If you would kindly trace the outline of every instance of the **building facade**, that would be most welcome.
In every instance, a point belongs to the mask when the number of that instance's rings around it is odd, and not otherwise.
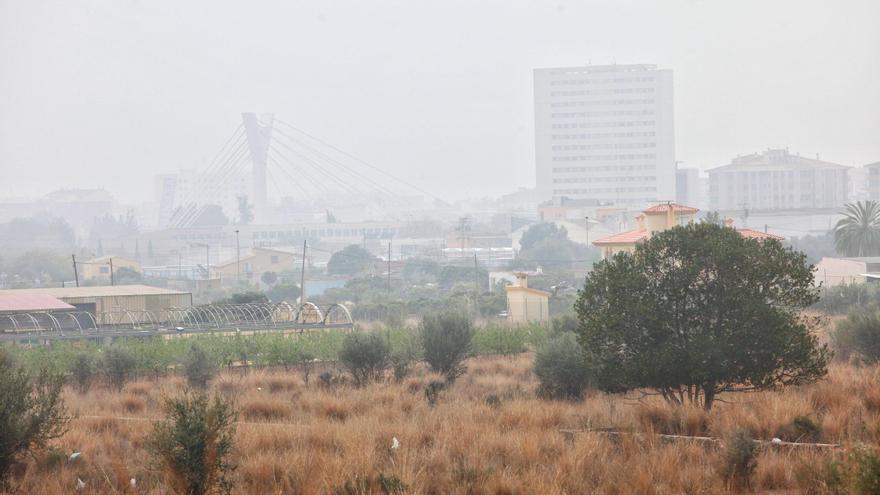
[[[261,278],[265,273],[272,272],[276,274],[286,271],[293,271],[299,268],[297,262],[302,260],[301,251],[297,254],[291,251],[278,249],[256,247],[250,249],[250,253],[238,259],[231,259],[211,267],[212,278],[220,279],[221,283],[238,281],[257,286],[261,286]]]
[[[670,202],[665,204],[659,204],[646,209],[636,217],[636,229],[616,234],[596,240],[592,243],[601,249],[603,259],[608,259],[621,252],[633,253],[639,243],[649,239],[656,233],[664,231],[678,225],[685,225],[695,222],[699,209],[692,207]],[[735,228],[732,219],[728,218],[723,222],[726,227],[733,228],[743,237],[750,239],[765,240],[769,239],[784,240],[783,237],[772,234],[747,228]]]
[[[111,271],[115,272],[122,268],[126,268],[138,273],[142,273],[141,263],[135,260],[122,257],[117,257],[103,256],[86,261],[77,263],[77,269],[82,280],[88,280],[102,278],[111,279]]]
[[[577,199],[591,199],[614,205],[642,207],[649,203],[676,199],[675,174],[672,71],[659,69],[654,65],[610,65],[539,69],[534,70],[536,162],[538,191],[544,200],[562,197]]]
[[[176,308],[187,308],[192,306],[192,293],[142,285],[118,285],[109,286],[19,289],[0,290],[0,297],[11,296],[48,295],[72,306],[77,310],[91,313],[98,324],[149,323],[163,322],[168,320],[170,310]]]
[[[876,162],[871,164],[866,165],[865,168],[867,171],[867,199],[875,201],[880,201],[880,162]]]
[[[543,322],[549,321],[549,299],[550,293],[548,292],[528,287],[527,276],[525,273],[519,272],[515,274],[516,280],[512,285],[506,287],[507,303],[507,320],[514,323]]]
[[[694,168],[680,168],[676,170],[676,201],[680,204],[685,204],[692,205],[698,208],[705,208],[704,202],[703,181],[699,174],[699,170]]]
[[[724,211],[748,209],[753,210],[819,209],[839,208],[847,202],[849,186],[848,166],[790,154],[787,149],[769,149],[764,152],[735,158],[729,164],[709,170],[709,187],[710,209]]]

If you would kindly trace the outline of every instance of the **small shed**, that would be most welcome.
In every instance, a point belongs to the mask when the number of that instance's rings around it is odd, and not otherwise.
[[[534,322],[542,322],[549,321],[549,299],[550,293],[545,291],[528,287],[527,274],[520,272],[515,273],[516,280],[513,285],[506,287],[507,302],[508,310],[508,321],[517,323]]]

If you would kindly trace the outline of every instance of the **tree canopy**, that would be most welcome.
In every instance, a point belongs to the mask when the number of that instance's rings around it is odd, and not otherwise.
[[[327,268],[329,273],[335,275],[356,275],[368,271],[373,262],[376,258],[365,249],[358,245],[352,244],[333,254],[329,260]]]
[[[581,266],[590,261],[598,260],[600,251],[589,246],[569,240],[566,228],[552,223],[540,223],[532,226],[525,231],[520,241],[521,248],[511,266],[515,269],[525,269],[540,266],[551,270],[572,268],[577,260],[581,260]]]
[[[812,331],[819,320],[804,315],[801,311],[818,300],[818,291],[813,285],[812,267],[806,263],[805,256],[773,240],[760,241],[741,237],[734,229],[707,223],[680,226],[658,233],[637,247],[634,253],[620,253],[597,264],[589,275],[575,305],[579,320],[579,340],[594,371],[598,388],[615,392],[652,388],[672,403],[691,402],[710,409],[717,393],[740,390],[758,390],[810,382],[824,375],[829,357],[827,346],[819,344]]]
[[[521,237],[520,242],[520,247],[523,252],[529,250],[539,242],[549,240],[547,239],[567,240],[567,231],[564,227],[558,226],[553,223],[546,222],[533,225],[526,230]]]
[[[834,228],[834,234],[837,251],[841,254],[847,256],[875,256],[880,255],[880,203],[873,201],[860,202],[846,205],[843,218],[838,221]]]
[[[40,215],[29,218],[16,218],[7,223],[0,224],[0,248],[6,254],[18,254],[32,250],[41,250],[50,249],[65,253],[71,252],[75,245],[75,234],[72,228],[63,218]]]

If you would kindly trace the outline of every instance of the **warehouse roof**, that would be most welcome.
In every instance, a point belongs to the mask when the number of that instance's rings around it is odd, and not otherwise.
[[[59,298],[98,297],[129,296],[152,295],[172,295],[189,294],[186,292],[178,291],[144,285],[117,285],[115,286],[66,287],[61,288],[57,287],[49,288],[15,289],[0,290],[0,296],[7,295],[44,294]]]
[[[17,312],[40,311],[68,310],[76,308],[48,294],[0,294],[0,312]]]

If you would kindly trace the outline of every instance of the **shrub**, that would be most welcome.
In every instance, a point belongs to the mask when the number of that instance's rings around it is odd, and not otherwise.
[[[217,396],[211,401],[205,393],[187,393],[180,397],[167,399],[165,403],[166,420],[155,424],[153,431],[148,440],[148,448],[163,467],[169,484],[176,493],[191,495],[214,493],[229,493],[233,484],[228,476],[234,468],[230,458],[233,449],[234,423],[236,416],[232,403]]]
[[[217,366],[206,352],[198,346],[193,345],[184,358],[183,365],[183,370],[189,385],[198,388],[206,388],[208,383],[215,375],[217,371]]]
[[[106,376],[111,386],[121,391],[126,382],[134,375],[136,364],[136,360],[133,354],[126,349],[119,347],[111,347],[106,349],[100,363],[101,372]]]
[[[434,372],[443,374],[450,383],[464,373],[466,369],[462,362],[469,356],[474,332],[471,320],[465,314],[447,312],[428,314],[423,317],[420,327],[423,355],[425,360]]]
[[[405,493],[408,487],[396,476],[392,475],[387,476],[383,473],[379,473],[378,475],[373,477],[367,476],[358,476],[353,480],[347,480],[341,485],[336,487],[332,490],[333,495],[352,495],[375,494],[389,495]]]
[[[391,356],[391,363],[395,380],[399,382],[408,376],[414,363],[419,359],[420,351],[420,344],[418,340],[418,336],[413,332],[405,331],[393,350]]]
[[[94,365],[92,357],[87,354],[81,353],[75,357],[71,366],[71,374],[77,389],[81,393],[86,393],[89,389],[94,371]]]
[[[35,375],[31,375],[22,367],[13,364],[4,352],[0,349],[0,488],[5,487],[11,468],[17,459],[23,454],[44,448],[48,442],[64,434],[69,420],[61,396],[63,375],[50,373],[45,367]]]
[[[838,459],[832,458],[821,458],[818,463],[812,462],[802,462],[796,465],[794,473],[805,495],[847,495],[843,470],[843,464]]]
[[[339,360],[352,376],[357,386],[362,386],[374,379],[380,379],[390,364],[391,354],[391,346],[385,337],[378,333],[352,333],[347,336],[343,342],[339,355]]]
[[[733,484],[737,488],[748,485],[751,477],[757,466],[757,446],[747,431],[743,430],[738,430],[731,435],[725,442],[722,454],[722,460],[721,473],[723,477]]]
[[[307,352],[302,352],[300,355],[300,365],[303,378],[305,384],[307,387],[309,383],[309,379],[314,367],[315,356],[311,353]]]
[[[847,464],[847,469],[849,476],[850,488],[849,493],[861,495],[874,494],[880,493],[880,458],[876,450],[863,446],[852,449]]]
[[[329,371],[325,371],[320,373],[318,377],[319,381],[319,385],[323,388],[330,389],[341,382],[341,378]]]
[[[796,442],[808,442],[820,440],[821,432],[821,427],[808,416],[798,415],[790,423],[783,425],[777,429],[775,436],[784,440]]]
[[[580,399],[583,395],[585,389],[589,386],[591,378],[591,372],[585,363],[582,351],[573,333],[567,332],[555,337],[539,348],[535,355],[534,370],[540,383],[539,394],[545,397],[563,399]]]
[[[867,306],[853,309],[845,320],[839,322],[835,330],[832,334],[832,340],[837,351],[840,356],[846,358],[853,354],[858,354],[864,359],[870,362],[880,361],[880,306]]]
[[[447,383],[439,380],[434,380],[429,383],[425,388],[425,395],[427,400],[431,406],[435,406],[439,399],[441,392],[447,388]]]
[[[577,317],[573,314],[566,314],[552,318],[551,323],[551,333],[555,335],[563,334],[568,332],[572,333],[576,333],[578,326],[578,322]]]

